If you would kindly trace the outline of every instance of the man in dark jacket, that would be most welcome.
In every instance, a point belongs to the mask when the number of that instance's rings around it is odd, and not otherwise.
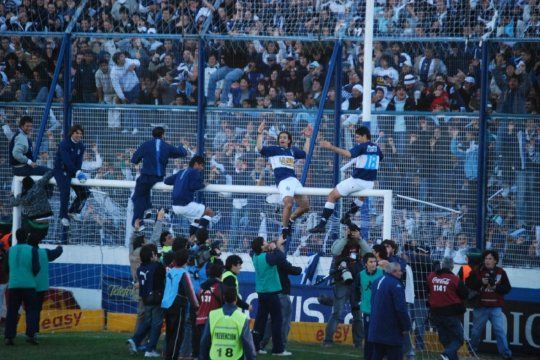
[[[128,339],[129,348],[134,354],[137,350],[137,347],[146,336],[148,336],[148,341],[145,345],[145,357],[153,357],[161,355],[156,350],[156,346],[160,337],[163,320],[163,310],[161,307],[161,303],[165,286],[165,268],[159,260],[157,253],[157,248],[155,244],[143,245],[140,252],[141,264],[137,270],[137,274],[139,285],[139,294],[144,305],[144,315],[143,320],[136,329],[132,338]]]
[[[131,161],[134,164],[143,163],[139,176],[136,181],[136,186],[132,198],[134,208],[133,213],[132,225],[134,225],[136,219],[143,219],[145,211],[152,207],[150,193],[153,186],[158,182],[163,180],[166,171],[166,167],[170,158],[178,158],[187,156],[187,151],[181,146],[175,147],[165,142],[163,139],[165,132],[164,127],[155,127],[152,131],[153,139],[145,142],[139,146],[133,155]]]
[[[84,157],[85,146],[82,142],[84,131],[81,125],[73,125],[70,130],[67,138],[61,141],[58,147],[54,163],[54,175],[60,194],[60,211],[59,215],[62,225],[66,227],[70,225],[68,214],[77,215],[81,212],[85,202],[89,195],[89,191],[85,188],[80,186],[71,186],[71,181],[75,176],[81,183],[87,181],[87,175],[81,171],[82,162]],[[76,194],[76,199],[68,210],[70,191],[72,187]]]
[[[373,360],[381,360],[386,356],[388,360],[401,360],[404,335],[407,335],[411,328],[411,324],[405,299],[404,285],[399,281],[402,277],[402,271],[400,263],[392,262],[387,265],[385,275],[372,284],[371,312],[368,340],[373,343]]]
[[[197,155],[189,161],[189,167],[165,179],[164,183],[168,185],[173,185],[172,198],[172,208],[175,214],[180,215],[191,221],[190,228],[190,235],[194,235],[199,228],[206,229],[214,213],[212,209],[200,203],[194,201],[194,193],[204,188],[205,184],[202,176],[205,163],[204,157]],[[194,221],[198,219],[198,224]]]
[[[499,260],[498,252],[494,250],[485,250],[482,256],[482,265],[472,271],[466,282],[467,287],[479,292],[478,306],[474,309],[473,318],[473,327],[471,335],[471,345],[476,352],[480,342],[483,330],[487,321],[490,321],[496,338],[498,351],[504,359],[512,359],[512,353],[509,348],[506,336],[504,317],[502,310],[504,303],[504,296],[510,292],[511,286],[506,272],[501,268],[496,266]]]
[[[453,266],[453,262],[452,258],[446,257],[441,261],[441,269],[430,273],[427,280],[429,295],[428,301],[430,309],[432,323],[436,327],[440,341],[445,349],[440,356],[450,360],[458,360],[458,351],[464,340],[463,327],[461,320],[465,311],[464,300],[467,296],[467,290],[461,280],[452,272]]]
[[[53,214],[48,198],[47,188],[49,181],[53,176],[53,171],[48,171],[41,179],[36,182],[29,175],[23,179],[23,190],[21,194],[16,196],[13,200],[13,206],[23,206],[22,213],[24,215],[23,228],[37,244],[48,235],[49,221]]]

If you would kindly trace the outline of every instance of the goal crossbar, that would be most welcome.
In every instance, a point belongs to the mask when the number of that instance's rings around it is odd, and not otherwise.
[[[353,193],[348,196],[383,197],[383,226],[382,231],[383,239],[391,239],[392,211],[392,190],[375,190],[365,190]],[[223,193],[221,192],[233,193],[256,194],[263,194],[267,195],[274,194],[280,194],[276,186],[241,186],[210,184],[199,191]],[[82,183],[76,179],[72,179],[72,185],[91,187],[118,188],[131,189],[135,187],[135,181],[121,180],[90,179]],[[295,193],[299,195],[322,196],[326,196],[334,189],[330,188],[322,188],[304,187]],[[21,207],[13,207],[13,224],[12,231],[14,244],[16,242],[15,231],[20,227],[21,221]],[[23,177],[14,176],[12,188],[14,196],[20,195],[22,189],[22,181]],[[172,191],[172,186],[159,182],[153,186],[154,190]],[[56,185],[56,181],[53,177],[49,183]],[[32,176],[35,181],[39,180],[41,176]]]

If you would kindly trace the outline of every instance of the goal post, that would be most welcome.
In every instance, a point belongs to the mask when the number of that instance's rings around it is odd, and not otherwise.
[[[351,196],[383,197],[383,214],[382,235],[383,239],[391,239],[392,217],[392,190],[383,190],[376,189],[372,190],[365,190],[348,195]],[[224,185],[210,184],[200,191],[206,192],[221,193],[266,194],[264,195],[279,194],[278,189],[274,186],[244,186]],[[95,179],[90,179],[82,183],[76,179],[72,179],[72,184],[77,186],[108,188],[127,189],[133,189],[136,181]],[[322,188],[304,187],[297,193],[298,195],[319,196],[327,196],[332,190],[332,188]],[[21,206],[13,207],[13,223],[12,228],[13,238],[13,242],[16,243],[15,233],[20,226],[22,217],[21,210]],[[20,195],[22,188],[22,177],[15,176],[13,179],[13,185],[12,187],[14,196]],[[152,188],[155,190],[172,191],[172,186],[159,182]],[[56,185],[56,181],[53,177],[49,183]],[[39,180],[40,176],[33,176],[34,180]]]

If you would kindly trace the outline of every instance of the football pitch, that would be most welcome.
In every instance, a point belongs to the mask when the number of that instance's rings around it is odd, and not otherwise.
[[[0,343],[0,359],[13,360],[81,360],[89,359],[96,360],[106,359],[131,360],[138,358],[144,358],[144,354],[131,355],[128,351],[125,341],[131,335],[127,333],[99,332],[83,332],[81,333],[70,333],[44,334],[39,336],[40,345],[31,345],[25,342],[25,337],[20,335],[15,339],[15,346],[6,346]],[[324,348],[317,344],[290,343],[288,348],[294,355],[289,359],[300,359],[335,360],[339,358],[346,359],[361,359],[361,351],[354,349],[350,346],[336,345],[330,348]],[[256,359],[275,358],[269,355],[259,355]]]
[[[83,360],[87,359],[98,360],[106,359],[131,360],[138,358],[144,358],[144,354],[131,355],[128,351],[125,341],[131,335],[126,333],[104,332],[82,332],[80,333],[68,333],[44,334],[39,336],[40,345],[31,345],[25,342],[25,337],[19,335],[15,340],[15,346],[6,346],[0,343],[0,359],[13,360]],[[294,354],[288,359],[311,360],[363,359],[361,351],[345,345],[335,345],[324,349],[320,344],[307,344],[292,342],[286,348]],[[416,359],[428,360],[440,358],[437,353],[430,354],[424,353]],[[256,359],[267,359],[276,358],[269,355],[258,355]],[[497,357],[483,355],[480,359],[497,359]]]

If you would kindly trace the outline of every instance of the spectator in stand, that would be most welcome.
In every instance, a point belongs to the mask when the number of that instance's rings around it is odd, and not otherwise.
[[[423,55],[419,56],[415,62],[415,71],[418,75],[421,81],[427,84],[433,82],[437,74],[446,74],[447,72],[446,66],[442,60],[436,57],[435,50],[431,47],[425,47]]]
[[[110,70],[109,63],[106,58],[102,58],[99,62],[99,69],[96,70],[95,75],[95,83],[97,95],[97,99],[99,103],[112,104],[114,99],[115,93],[111,80],[110,75]],[[112,127],[110,123],[109,122],[109,127]]]
[[[231,84],[241,78],[244,72],[243,68],[247,65],[248,61],[246,57],[247,50],[244,42],[235,42],[226,40],[223,45],[223,49],[221,53],[221,66],[210,77],[208,85],[208,94],[207,100],[210,105],[214,105],[216,102],[215,98],[217,83],[222,80],[224,80],[219,102],[223,106],[229,106],[229,97]],[[232,98],[230,104],[232,106]]]
[[[140,89],[139,80],[135,69],[140,66],[140,60],[127,58],[125,54],[121,52],[118,52],[113,55],[113,61],[114,65],[110,73],[111,82],[116,95],[115,102],[121,104],[137,103],[136,102],[139,96]],[[138,117],[134,114],[130,114],[127,116],[130,120],[126,120],[126,124],[124,126],[124,131],[127,132],[130,127],[132,130],[132,134],[136,134],[138,131]]]
[[[445,250],[444,257],[448,257],[453,259],[454,264],[463,265],[467,264],[467,255],[470,249],[468,237],[466,233],[460,233],[456,235],[457,245],[455,250],[453,244],[449,241],[447,242]]]
[[[487,321],[489,320],[492,326],[496,338],[498,353],[505,359],[512,359],[512,353],[508,345],[507,336],[504,325],[504,316],[502,312],[502,308],[504,304],[504,296],[510,292],[511,286],[506,273],[502,268],[497,266],[499,259],[498,252],[493,250],[486,250],[482,255],[482,264],[473,270],[471,274],[466,280],[466,284],[469,288],[478,292],[479,299],[478,304],[474,310],[473,317],[474,321],[471,336],[471,346],[477,353],[482,334]]]
[[[82,57],[82,61],[80,63],[76,62],[75,67],[73,100],[77,102],[90,103],[95,103],[97,99],[97,92],[95,79],[98,68],[96,63],[94,54],[90,49],[81,54],[77,54],[77,58]]]
[[[12,166],[14,176],[19,176],[42,175],[51,169],[37,165],[34,160],[33,149],[33,145],[32,141],[29,137],[33,128],[33,119],[29,116],[22,116],[19,122],[19,128],[10,141],[9,150],[10,165]]]

